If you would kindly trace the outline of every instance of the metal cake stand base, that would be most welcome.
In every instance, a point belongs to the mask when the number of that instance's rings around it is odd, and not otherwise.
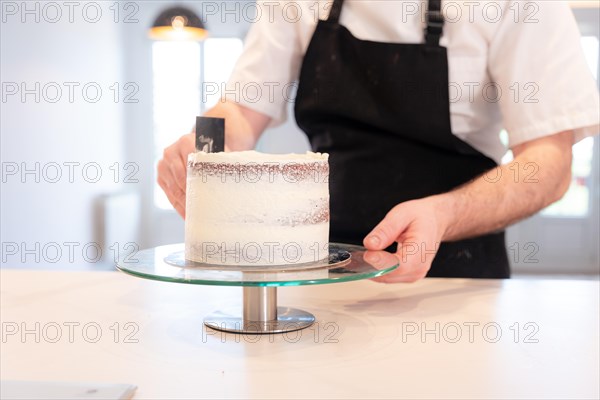
[[[216,311],[205,317],[204,323],[207,327],[224,332],[260,334],[290,332],[310,327],[315,321],[315,317],[311,314],[302,310],[284,307],[277,307],[277,287],[243,287],[243,305],[242,314],[237,310]]]

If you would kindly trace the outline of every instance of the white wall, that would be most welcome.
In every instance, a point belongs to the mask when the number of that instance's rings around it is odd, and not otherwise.
[[[22,15],[20,10],[24,2],[2,2],[1,45],[1,60],[2,100],[0,104],[2,177],[1,206],[2,266],[79,268],[83,266],[95,267],[96,255],[92,244],[86,257],[81,256],[83,246],[100,241],[94,225],[94,205],[99,196],[122,190],[122,184],[114,182],[110,166],[117,162],[122,164],[124,159],[123,132],[123,102],[114,100],[111,84],[123,85],[121,48],[118,28],[108,10],[109,3],[102,3],[102,16],[97,23],[87,22],[82,15],[83,2],[72,14],[73,22],[69,22],[68,9],[60,10],[62,16],[56,23],[49,22],[57,17],[56,9],[42,9],[42,2],[28,2],[29,9],[39,8],[37,14]],[[20,94],[10,96],[10,90],[22,83],[34,90],[36,81],[40,84],[39,99],[31,94],[22,99]],[[16,164],[20,171],[22,166],[32,169],[39,163],[40,175],[7,175]],[[90,88],[87,101],[82,94],[82,86],[88,83],[99,86],[103,93],[94,104],[95,91]],[[62,88],[62,97],[53,104],[57,91],[46,85],[53,82]],[[97,163],[103,176],[93,184],[96,168],[89,163]],[[72,103],[65,82],[75,82]],[[74,176],[69,180],[69,168],[63,163],[81,163],[73,166]],[[88,7],[86,17],[91,21],[96,18],[94,9]],[[86,177],[82,176],[82,167],[87,164],[91,166]],[[48,182],[55,180],[57,171],[63,175],[56,183]],[[33,254],[25,254],[24,249],[37,249]],[[11,6],[18,7],[17,15],[11,15],[14,10]]]

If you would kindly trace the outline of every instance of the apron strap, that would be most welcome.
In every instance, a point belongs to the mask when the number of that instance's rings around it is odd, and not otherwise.
[[[331,22],[338,23],[339,21],[344,0],[334,0],[333,4],[332,5],[330,13],[328,18],[327,21]]]
[[[425,41],[427,45],[439,46],[439,41],[443,31],[444,19],[441,9],[441,0],[428,0],[427,23],[425,30]],[[334,0],[327,21],[331,22],[338,23],[340,18],[344,0]]]
[[[444,23],[444,19],[443,15],[441,11],[441,0],[428,0],[427,21],[427,25],[425,29],[425,41],[427,45],[439,46],[439,41],[442,34]]]

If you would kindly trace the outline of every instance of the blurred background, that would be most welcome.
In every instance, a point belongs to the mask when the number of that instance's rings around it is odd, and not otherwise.
[[[184,225],[156,184],[156,164],[164,148],[192,129],[196,117],[220,99],[219,92],[243,48],[243,40],[257,12],[251,0],[222,2],[114,1],[80,2],[0,2],[2,15],[0,37],[2,96],[0,115],[2,178],[0,204],[2,257],[2,268],[81,269],[113,269],[115,259],[147,247],[184,242]],[[577,277],[598,280],[600,221],[599,149],[598,138],[588,138],[574,146],[573,184],[564,199],[531,218],[510,228],[507,243],[514,273],[522,276]],[[174,5],[187,7],[199,15],[210,35],[202,41],[166,41],[150,39],[147,32],[161,12]],[[599,79],[599,10],[597,1],[575,1],[570,3],[582,34],[581,44],[593,75]],[[291,117],[284,125],[267,131],[257,146],[260,151],[278,153],[307,151],[308,142]]]

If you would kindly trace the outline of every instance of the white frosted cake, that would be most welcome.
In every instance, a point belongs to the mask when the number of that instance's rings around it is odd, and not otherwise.
[[[185,257],[189,260],[202,263],[229,265],[284,265],[313,262],[326,259],[328,255],[329,221],[328,154],[315,153],[279,155],[267,154],[251,151],[225,153],[192,153],[188,159],[185,234]]]

